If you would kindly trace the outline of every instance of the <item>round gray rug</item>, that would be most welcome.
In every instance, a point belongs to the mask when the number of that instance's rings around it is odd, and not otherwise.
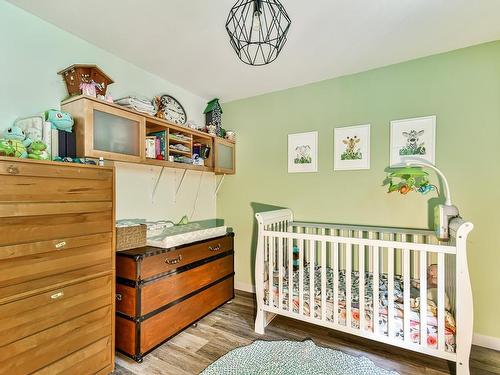
[[[228,353],[206,368],[200,375],[267,375],[271,374],[284,375],[305,375],[309,374],[320,375],[324,374],[335,375],[395,375],[399,373],[392,371],[388,371],[378,367],[368,358],[351,356],[336,350],[316,346],[313,341],[308,340],[303,342],[285,341],[257,341],[247,346],[236,349]]]

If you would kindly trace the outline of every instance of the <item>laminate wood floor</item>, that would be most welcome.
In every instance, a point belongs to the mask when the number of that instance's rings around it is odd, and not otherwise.
[[[452,373],[446,361],[434,358],[364,339],[283,317],[276,317],[266,329],[266,334],[262,336],[253,332],[255,308],[254,295],[238,291],[234,300],[205,317],[195,326],[190,327],[161,346],[145,357],[143,363],[139,364],[117,353],[115,375],[146,375],[173,374],[177,375],[198,374],[205,368],[220,357],[235,348],[249,344],[257,339],[270,340],[297,340],[312,339],[317,345],[339,350],[351,355],[368,357],[380,367],[397,371],[401,374],[416,374],[439,375]],[[474,346],[471,357],[471,374],[480,375],[500,374],[500,352]]]

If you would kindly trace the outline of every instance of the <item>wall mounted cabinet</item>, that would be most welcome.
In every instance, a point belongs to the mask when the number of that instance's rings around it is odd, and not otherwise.
[[[70,113],[75,121],[74,130],[76,134],[77,150],[77,156],[95,158],[102,157],[107,160],[130,162],[176,168],[214,172],[218,174],[235,174],[235,146],[234,142],[212,136],[206,133],[170,123],[164,120],[137,112],[112,103],[85,96],[77,96],[62,103],[62,110]],[[166,151],[165,160],[151,159],[145,157],[145,135],[160,131],[166,131]],[[211,151],[203,166],[179,162],[180,156],[191,157],[195,150],[206,147]],[[180,151],[170,146],[180,143],[189,148],[189,151]],[[169,161],[167,156],[174,156],[176,161]]]
[[[103,158],[111,160],[117,160],[131,162],[141,162],[144,158],[144,152],[145,148],[140,145],[144,145],[145,129],[145,119],[144,117],[119,108],[95,101],[86,99],[82,99],[64,103],[62,107],[64,111],[71,113],[75,121],[75,125],[74,130],[76,134],[77,145],[77,155],[84,157]]]
[[[220,174],[235,174],[235,143],[219,138],[214,138],[214,169],[215,173]]]

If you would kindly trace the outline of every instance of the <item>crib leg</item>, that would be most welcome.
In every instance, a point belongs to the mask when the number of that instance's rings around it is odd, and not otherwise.
[[[456,375],[468,375],[470,374],[469,365],[469,356],[470,352],[466,353],[460,353],[460,351],[457,351],[456,373]]]
[[[257,311],[255,322],[255,327],[254,329],[257,334],[261,334],[261,335],[265,333],[266,319],[265,312],[261,309],[258,308]]]

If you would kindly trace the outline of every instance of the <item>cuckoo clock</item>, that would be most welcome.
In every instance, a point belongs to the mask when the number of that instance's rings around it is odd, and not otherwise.
[[[221,117],[222,115],[222,109],[219,103],[219,99],[216,98],[208,102],[206,109],[205,108],[204,113],[206,117],[206,126],[211,125],[215,125],[217,129],[217,133],[219,133],[219,129],[221,129],[222,125]]]
[[[113,80],[103,72],[100,68],[95,65],[83,64],[74,64],[59,72],[58,72],[64,79],[70,96],[84,94],[92,96],[101,95],[105,97],[107,86],[113,83]],[[91,92],[89,95],[89,89]]]

